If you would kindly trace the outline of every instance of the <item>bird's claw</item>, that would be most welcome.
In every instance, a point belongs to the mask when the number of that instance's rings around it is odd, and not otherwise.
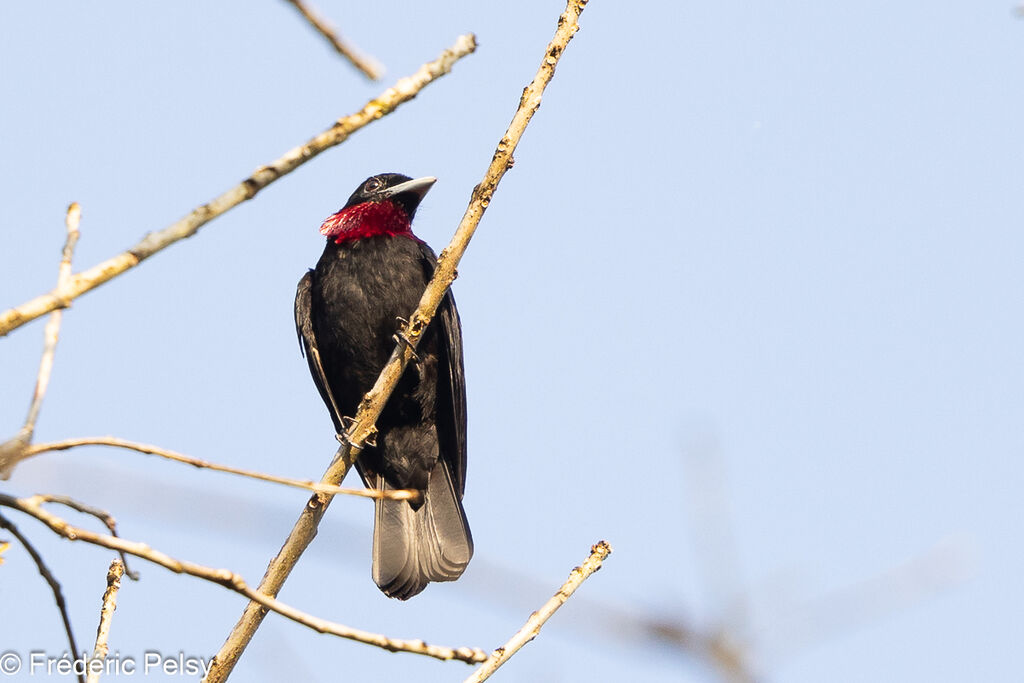
[[[336,434],[336,439],[341,445],[352,446],[354,445],[349,436],[349,432],[356,421],[353,417],[345,416],[341,416],[340,420],[342,428],[342,432]]]
[[[419,357],[413,348],[412,343],[403,333],[396,333],[392,338],[396,343],[401,345],[407,349],[410,355],[412,361],[419,363]]]
[[[406,348],[409,352],[413,361],[419,363],[419,358],[414,349],[411,341],[400,329],[392,338],[396,343],[401,345]],[[408,325],[408,321],[400,316],[395,319],[404,326]]]
[[[363,447],[355,444],[349,433],[356,422],[354,418],[343,415],[340,419],[344,432],[336,434],[336,438],[340,444],[359,448]],[[376,439],[378,432],[375,425],[363,441],[363,446],[377,447],[377,443]]]

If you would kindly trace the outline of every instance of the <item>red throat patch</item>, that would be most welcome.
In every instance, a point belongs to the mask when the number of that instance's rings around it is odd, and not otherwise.
[[[389,200],[379,202],[365,202],[343,209],[327,218],[320,227],[321,234],[339,244],[345,242],[375,236],[411,235],[411,225],[408,216],[400,206]]]

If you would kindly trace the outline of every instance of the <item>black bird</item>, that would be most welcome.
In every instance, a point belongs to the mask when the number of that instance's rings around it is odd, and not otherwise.
[[[376,500],[372,576],[385,595],[405,600],[422,591],[428,582],[457,580],[470,561],[474,547],[462,504],[466,467],[466,405],[460,321],[452,294],[448,292],[417,347],[418,359],[409,364],[377,422],[376,445],[366,445],[355,465],[366,487],[380,489],[417,489],[422,495],[418,501]],[[342,209],[326,219],[319,230],[329,240],[315,269],[307,271],[297,286],[295,320],[301,346],[316,385],[330,413],[338,436],[344,434],[347,417],[354,416],[364,394],[371,388],[393,350],[400,317],[412,314],[437,264],[434,252],[411,232],[411,222],[421,200],[437,179],[430,177],[412,179],[402,174],[386,173],[370,177],[357,188]]]

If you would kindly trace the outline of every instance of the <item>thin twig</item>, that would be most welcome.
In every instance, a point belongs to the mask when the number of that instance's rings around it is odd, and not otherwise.
[[[588,577],[601,568],[603,560],[613,551],[607,542],[600,541],[592,547],[590,555],[582,565],[573,569],[568,579],[554,596],[537,611],[533,613],[522,628],[503,646],[496,649],[488,659],[471,676],[466,679],[464,683],[479,683],[489,678],[492,674],[525,645],[536,637],[544,624],[569,598]]]
[[[16,436],[0,445],[0,479],[7,480],[14,467],[24,456],[25,448],[31,444],[35,426],[50,378],[62,319],[62,310],[58,309],[52,312],[44,330],[44,345],[33,396],[25,423]],[[59,267],[57,283],[58,288],[65,286],[71,276],[71,260],[78,240],[81,211],[78,203],[72,202],[67,209],[65,222],[67,234]]]
[[[89,661],[87,683],[98,683],[102,664],[108,653],[108,642],[110,628],[117,601],[117,594],[120,588],[120,582],[125,570],[125,566],[121,559],[115,558],[110,565],[107,576],[107,587],[103,596],[97,635],[92,656]],[[101,662],[94,666],[93,662]]]
[[[310,615],[251,588],[240,575],[227,569],[217,569],[173,558],[143,543],[128,541],[116,536],[98,533],[87,529],[76,527],[42,507],[44,503],[54,500],[53,496],[37,495],[19,499],[0,492],[0,506],[16,509],[41,521],[57,534],[70,540],[81,541],[138,557],[159,565],[173,572],[185,574],[218,584],[294,621],[317,631],[372,645],[395,652],[406,652],[423,655],[443,660],[460,660],[469,663],[478,663],[487,660],[487,655],[478,648],[451,648],[427,644],[420,640],[402,640],[356,629]]]
[[[38,494],[35,498],[44,503],[48,502],[63,505],[84,514],[94,517],[103,523],[113,537],[119,538],[116,520],[110,513],[100,508],[80,502],[68,496],[52,494]],[[121,559],[125,568],[125,572],[134,582],[140,578],[137,573],[128,568],[127,560],[122,552]]]
[[[49,585],[60,613],[68,642],[70,652],[72,657],[77,656],[78,650],[69,617],[65,600],[59,583],[50,571],[42,557],[27,538],[21,534],[17,527],[4,516],[0,514],[0,527],[9,531],[27,551],[35,563],[39,572]],[[78,674],[79,683],[85,683],[84,675]]]
[[[568,42],[578,29],[578,18],[587,0],[570,0],[566,11],[560,16],[555,36],[546,49],[542,64],[534,79],[524,91],[509,127],[500,141],[482,181],[473,190],[469,204],[451,242],[439,255],[436,268],[415,312],[409,317],[400,334],[405,339],[397,345],[373,387],[362,400],[346,439],[348,443],[340,448],[320,481],[334,485],[340,484],[357,457],[364,442],[375,430],[374,426],[387,400],[413,355],[421,337],[456,274],[456,268],[500,180],[513,163],[513,153],[528,123],[540,105],[542,93],[554,74],[555,67]],[[317,494],[309,500],[280,551],[271,561],[258,589],[266,595],[277,595],[297,561],[316,535],[318,525],[331,500],[330,496]],[[266,615],[266,609],[252,602],[245,610],[212,662],[205,678],[204,683],[223,683]]]
[[[455,62],[476,50],[475,37],[470,33],[458,38],[452,47],[443,51],[439,58],[424,65],[412,75],[399,80],[379,96],[371,100],[359,111],[336,121],[331,127],[267,165],[259,168],[246,179],[206,204],[197,207],[182,219],[159,231],[151,233],[129,249],[85,271],[72,275],[68,282],[51,291],[0,314],[0,337],[11,331],[51,311],[66,307],[76,298],[134,267],[147,258],[184,238],[192,236],[205,224],[243,202],[256,196],[259,191],[299,167],[326,150],[343,142],[354,132],[373,121],[393,112],[398,106],[414,98],[423,87],[451,71]]]
[[[85,437],[29,446],[22,455],[24,459],[47,452],[66,450],[78,447],[95,445],[113,447],[153,455],[199,468],[228,473],[316,492],[334,495],[341,494],[374,499],[383,498],[398,500],[408,500],[418,498],[419,491],[407,489],[384,491],[373,489],[353,489],[316,482],[285,477],[213,463],[155,446],[109,436],[107,437]]]
[[[341,38],[336,28],[301,0],[286,0],[295,7],[320,34],[324,37],[339,54],[348,59],[351,64],[371,80],[379,80],[384,72],[383,66],[373,58],[363,54],[356,48]]]

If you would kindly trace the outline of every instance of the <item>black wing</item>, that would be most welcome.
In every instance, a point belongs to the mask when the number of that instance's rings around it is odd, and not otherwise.
[[[449,469],[455,489],[460,499],[464,492],[466,476],[466,434],[467,416],[461,323],[452,293],[448,291],[441,303],[430,325],[435,328],[438,341],[439,358],[436,412],[440,457]],[[420,243],[426,275],[432,277],[436,265],[436,256],[427,244]]]
[[[301,350],[308,363],[312,377],[324,402],[329,410],[336,429],[336,433],[341,434],[343,430],[340,411],[334,398],[323,369],[312,322],[312,287],[314,274],[314,270],[309,270],[299,281],[297,288],[294,310],[295,322]]]

